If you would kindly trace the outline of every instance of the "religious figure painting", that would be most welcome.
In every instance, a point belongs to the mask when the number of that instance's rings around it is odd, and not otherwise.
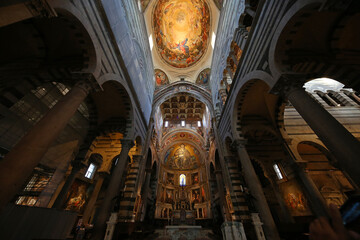
[[[195,173],[191,175],[192,183],[192,184],[196,184],[199,183],[199,178],[198,173]]]
[[[184,68],[189,67],[196,63],[204,54],[207,48],[210,28],[210,13],[209,8],[205,0],[159,0],[155,8],[153,16],[153,25],[157,50],[161,58],[168,64],[177,68]]]
[[[200,72],[200,73],[197,78],[196,83],[200,85],[208,85],[210,76],[210,69],[208,68],[204,70]]]
[[[203,202],[203,199],[200,194],[200,189],[194,189],[196,190],[192,190],[192,202],[195,203],[199,203]]]
[[[174,185],[174,174],[167,173],[167,184],[170,184]]]
[[[199,166],[198,161],[198,150],[194,151],[194,149],[192,146],[185,144],[177,144],[177,145],[173,147],[167,151],[164,158],[164,165],[171,169],[182,170],[188,170],[197,168]]]
[[[311,212],[308,205],[307,200],[302,191],[300,187],[297,183],[291,180],[290,181],[280,184],[280,189],[282,190],[284,199],[287,206],[292,216],[307,216],[311,215]]]
[[[80,213],[82,213],[84,209],[85,208],[86,202],[89,198],[92,192],[93,188],[88,186],[88,184],[84,182],[79,180],[75,180],[68,195],[68,198],[65,209],[68,210],[74,211]]]
[[[155,75],[156,87],[159,87],[164,86],[168,84],[169,84],[169,80],[166,74],[162,71],[158,69],[155,70]]]

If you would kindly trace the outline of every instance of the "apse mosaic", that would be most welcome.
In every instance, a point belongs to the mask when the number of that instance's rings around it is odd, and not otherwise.
[[[167,168],[177,170],[190,170],[195,169],[199,167],[199,156],[200,154],[198,150],[192,146],[188,144],[180,143],[182,144],[177,144],[170,148],[166,153],[164,159],[164,164]]]
[[[201,72],[200,73],[197,78],[196,83],[200,85],[208,85],[209,80],[210,76],[210,69],[208,68],[206,69]]]
[[[153,25],[157,48],[159,54],[164,61],[174,67],[181,68],[185,68],[191,66],[197,62],[204,54],[208,45],[209,32],[210,26],[210,16],[208,4],[203,0],[159,0],[155,8],[153,16]]]
[[[169,80],[166,74],[162,71],[158,69],[155,69],[155,73],[156,87],[164,86],[165,85],[169,84]]]

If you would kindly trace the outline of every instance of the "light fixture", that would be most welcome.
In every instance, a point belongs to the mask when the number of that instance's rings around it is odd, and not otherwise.
[[[198,127],[201,127],[201,121],[198,121],[197,124]]]
[[[167,121],[165,121],[165,127],[166,129],[169,125],[169,122]]]

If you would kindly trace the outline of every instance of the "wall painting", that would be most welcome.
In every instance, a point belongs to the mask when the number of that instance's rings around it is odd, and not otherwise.
[[[71,187],[70,191],[69,191],[67,200],[65,208],[67,210],[74,211],[79,213],[83,212],[87,202],[89,199],[93,190],[93,186],[87,183],[80,180],[75,180]]]
[[[169,84],[169,80],[166,74],[162,71],[158,69],[155,69],[155,75],[156,87],[159,87],[164,86],[168,84]]]
[[[197,78],[196,83],[196,84],[203,85],[208,85],[210,77],[210,69],[208,68],[206,69],[201,72],[200,73]]]

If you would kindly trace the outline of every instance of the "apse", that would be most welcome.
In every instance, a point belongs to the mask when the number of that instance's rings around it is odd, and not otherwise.
[[[210,16],[209,7],[204,0],[193,1],[191,0],[159,0],[156,6],[153,15],[153,26],[158,54],[159,54],[164,62],[176,68],[187,68],[199,61],[206,51],[208,43],[210,24]]]

